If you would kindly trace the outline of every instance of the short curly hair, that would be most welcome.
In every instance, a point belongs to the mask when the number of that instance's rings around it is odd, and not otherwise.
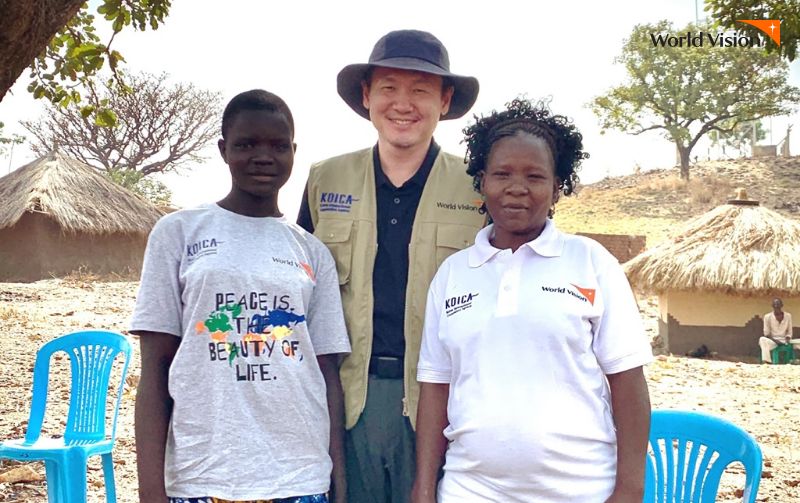
[[[474,116],[475,123],[468,126],[463,130],[465,137],[463,141],[468,146],[465,160],[468,164],[467,173],[473,177],[473,184],[476,191],[480,192],[480,185],[492,147],[499,139],[512,136],[521,131],[543,139],[550,148],[555,164],[555,173],[559,181],[559,189],[566,197],[573,193],[579,181],[577,173],[583,160],[590,156],[583,151],[582,136],[570,119],[564,116],[552,114],[547,103],[543,100],[535,103],[525,98],[519,97],[506,104],[506,110],[499,112],[494,110],[487,116]],[[485,212],[485,205],[481,210]]]

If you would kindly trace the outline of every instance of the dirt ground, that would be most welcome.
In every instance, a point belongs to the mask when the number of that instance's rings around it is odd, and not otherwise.
[[[646,370],[653,407],[706,411],[729,419],[752,433],[761,445],[765,461],[758,501],[779,502],[800,502],[800,472],[797,467],[800,456],[800,407],[796,406],[800,391],[800,366],[788,365],[776,366],[660,355]],[[125,331],[134,301],[136,283],[123,281],[99,282],[86,277],[48,280],[30,284],[0,283],[0,325],[4,334],[0,341],[0,440],[22,436],[27,424],[33,363],[36,351],[44,343],[64,333],[90,327]],[[120,503],[137,502],[133,420],[135,388],[139,373],[138,354],[135,353],[120,411],[114,457],[118,499]],[[0,482],[0,502],[43,503],[47,501],[43,465],[34,462],[32,471],[17,482]],[[64,365],[51,374],[50,401],[45,423],[45,431],[58,434],[63,426],[66,408],[68,369]],[[741,467],[733,466],[723,479],[723,486],[717,501],[741,501],[740,493],[743,477]],[[99,461],[92,460],[89,467],[89,503],[105,502],[104,486]],[[654,299],[640,299],[648,330],[654,336],[656,328]],[[18,473],[22,465],[0,459],[0,480]],[[138,340],[132,336],[133,348],[138,351]]]

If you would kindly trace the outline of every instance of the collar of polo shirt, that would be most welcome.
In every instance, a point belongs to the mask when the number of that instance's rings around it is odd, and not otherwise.
[[[555,227],[551,220],[547,218],[544,228],[538,238],[524,244],[537,254],[544,257],[556,257],[561,255],[563,248],[563,238],[561,234]],[[503,250],[493,247],[489,240],[494,231],[493,224],[482,229],[476,236],[475,241],[475,245],[469,249],[469,267],[480,267]]]

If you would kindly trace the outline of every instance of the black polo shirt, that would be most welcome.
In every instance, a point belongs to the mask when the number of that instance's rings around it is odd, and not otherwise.
[[[415,174],[400,187],[395,187],[382,170],[377,144],[373,150],[373,158],[375,169],[377,212],[377,237],[378,245],[373,274],[373,295],[374,299],[373,320],[373,336],[372,355],[403,358],[405,350],[404,324],[409,261],[409,247],[414,220],[424,187],[440,148],[435,142],[431,141],[428,151],[420,167]]]
[[[372,355],[403,358],[405,350],[404,322],[409,262],[408,251],[415,216],[427,179],[441,148],[432,140],[427,153],[418,171],[400,187],[395,187],[382,170],[377,144],[373,149],[373,157],[376,192],[377,216],[377,237],[378,247],[373,270],[373,336]],[[302,201],[297,220],[298,225],[310,232],[314,231],[306,191]]]

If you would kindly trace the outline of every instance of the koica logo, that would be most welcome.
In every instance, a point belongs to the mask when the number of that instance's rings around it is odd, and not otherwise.
[[[322,192],[320,198],[320,203],[319,212],[334,212],[347,213],[351,211],[353,203],[357,202],[360,200],[351,194],[331,192]]]
[[[448,317],[461,311],[471,308],[473,303],[473,299],[479,295],[479,293],[470,293],[458,295],[452,297],[445,300],[445,312]]]

